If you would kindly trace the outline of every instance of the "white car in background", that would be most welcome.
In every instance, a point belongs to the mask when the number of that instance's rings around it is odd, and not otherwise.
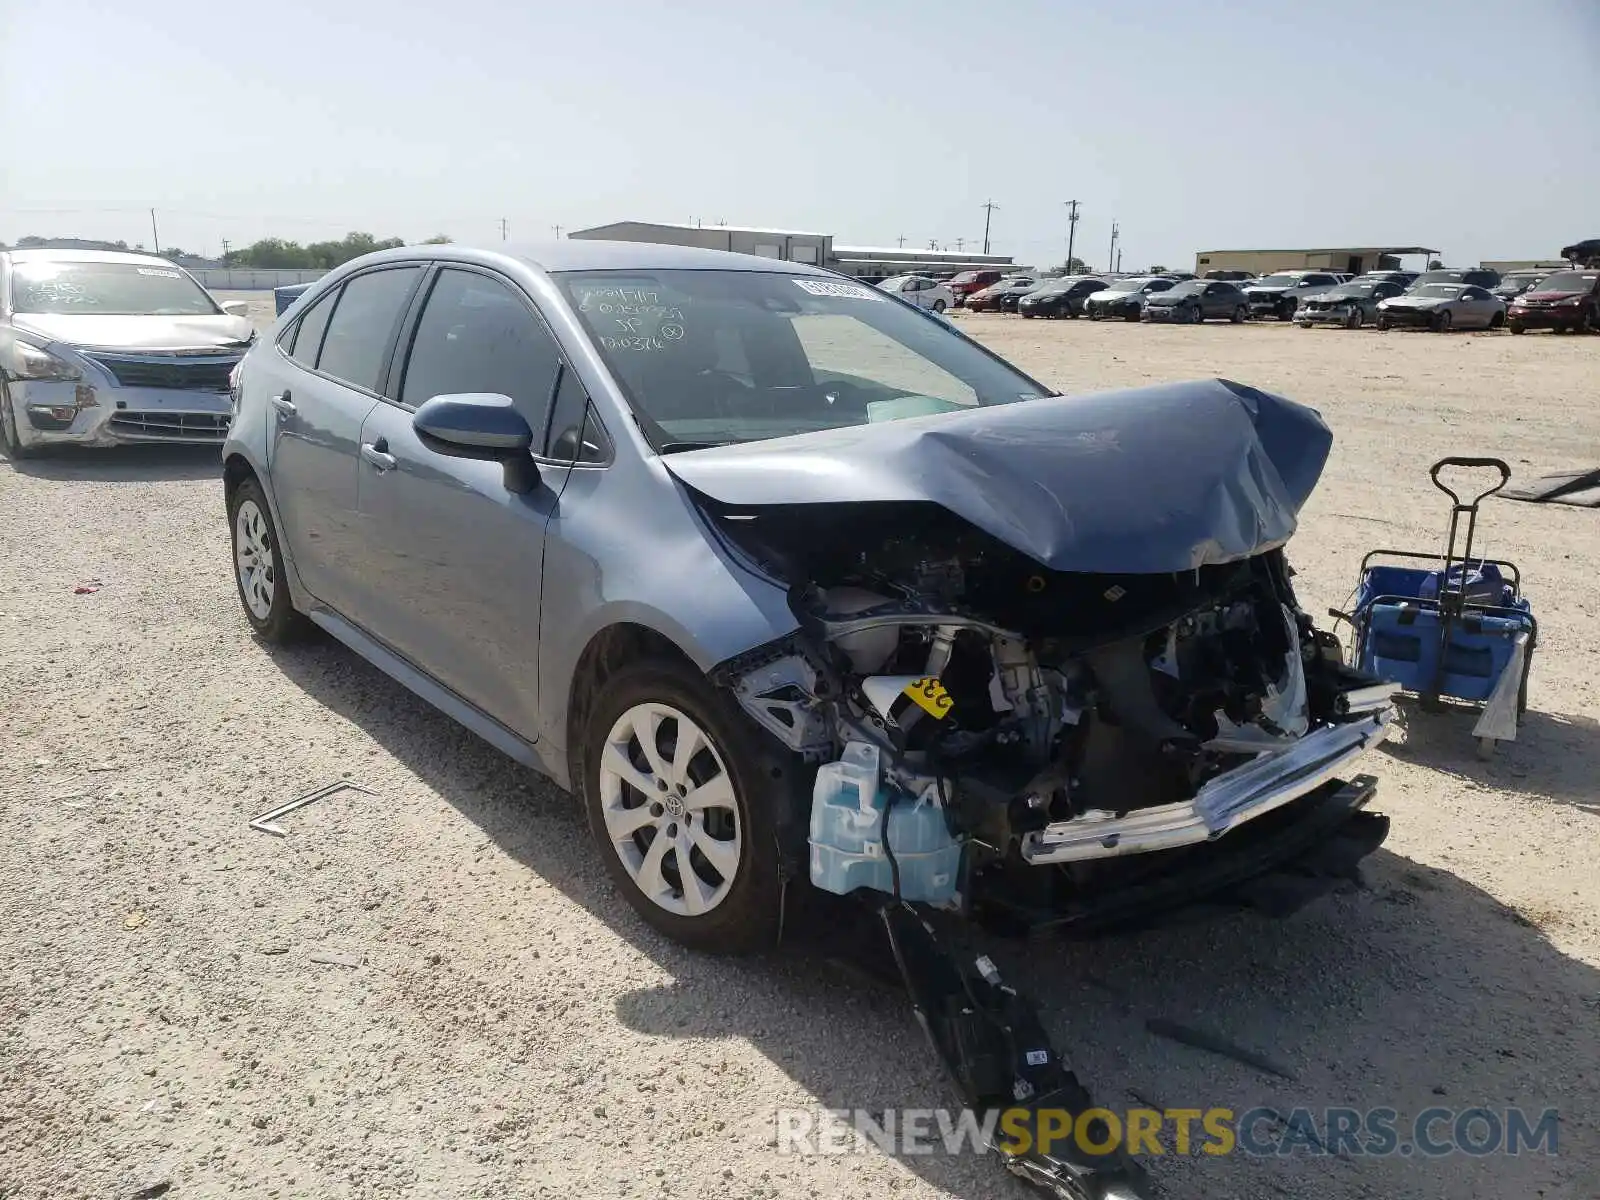
[[[913,275],[902,275],[885,279],[878,285],[880,289],[891,292],[910,303],[935,312],[942,312],[955,307],[955,296],[945,284],[926,277]]]

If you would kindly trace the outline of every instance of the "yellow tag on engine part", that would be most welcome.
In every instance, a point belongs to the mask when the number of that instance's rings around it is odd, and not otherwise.
[[[953,701],[938,677],[925,677],[914,681],[905,688],[903,694],[936,719],[943,719],[947,714],[953,705]]]

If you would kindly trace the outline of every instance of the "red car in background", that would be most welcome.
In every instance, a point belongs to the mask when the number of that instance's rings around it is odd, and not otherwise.
[[[968,296],[997,282],[1004,276],[1000,270],[976,270],[962,272],[945,283],[955,297],[955,302],[958,307],[964,304]]]
[[[1571,331],[1583,333],[1600,329],[1600,268],[1555,272],[1515,298],[1509,308],[1507,324],[1512,333],[1521,334],[1528,329],[1549,328],[1559,332]]]

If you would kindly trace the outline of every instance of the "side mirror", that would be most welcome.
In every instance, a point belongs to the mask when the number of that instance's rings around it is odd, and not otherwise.
[[[249,313],[249,306],[247,302],[241,301],[226,301],[221,304],[222,311],[228,315],[238,317],[247,317]]]
[[[444,456],[503,463],[507,489],[520,494],[531,491],[539,479],[537,467],[530,456],[533,440],[531,428],[506,395],[487,393],[464,393],[435,396],[419,407],[413,415],[412,425],[423,445]]]

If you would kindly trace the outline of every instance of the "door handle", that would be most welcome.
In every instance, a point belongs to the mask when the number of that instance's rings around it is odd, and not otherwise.
[[[360,449],[361,457],[381,473],[393,469],[397,464],[396,458],[387,452],[387,443],[385,439],[381,438],[373,443],[363,443]]]
[[[295,415],[298,411],[292,400],[290,391],[286,391],[276,396],[272,397],[271,401],[273,405],[281,415],[286,417]]]

